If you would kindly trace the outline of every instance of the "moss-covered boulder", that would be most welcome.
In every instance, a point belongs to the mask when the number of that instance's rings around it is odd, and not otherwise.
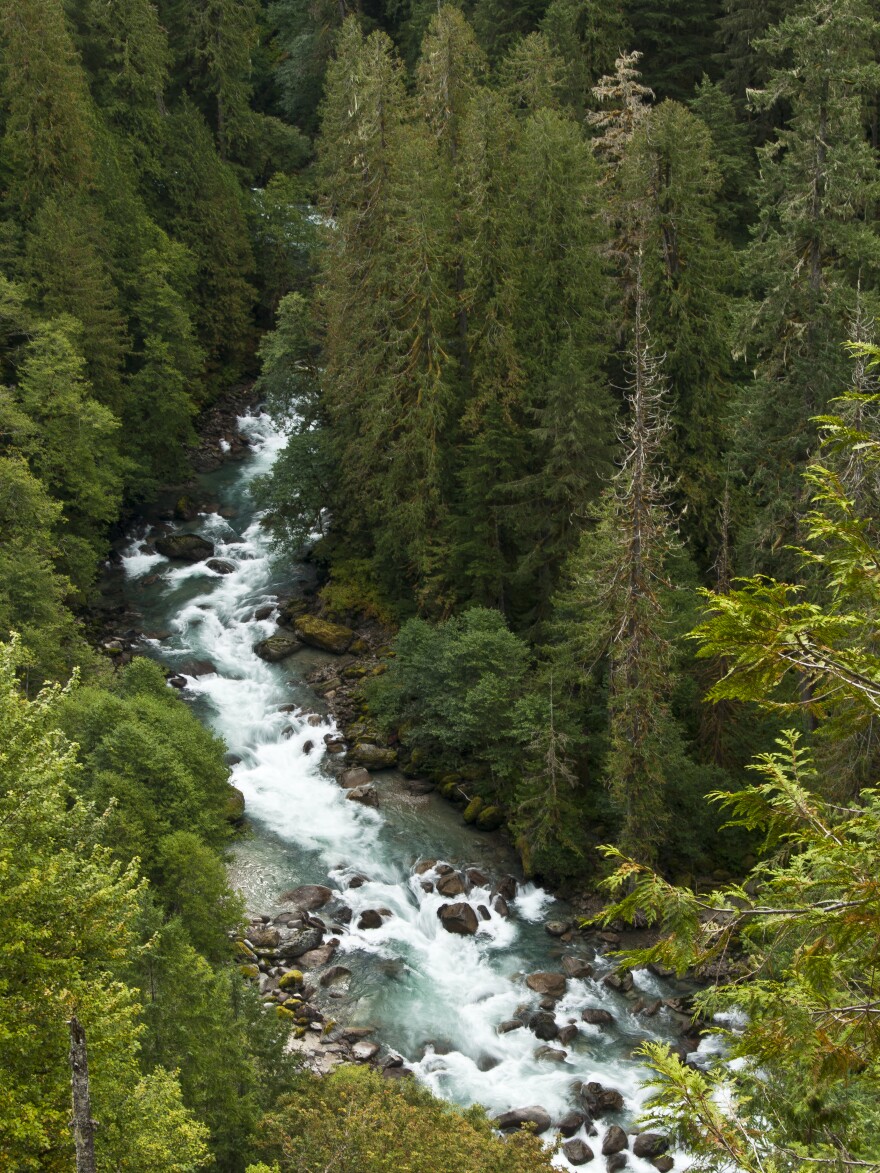
[[[475,825],[478,830],[487,832],[499,829],[504,824],[504,815],[501,809],[495,806],[488,806],[481,810],[477,816],[475,821]]]
[[[393,748],[380,746],[365,742],[357,742],[347,754],[347,760],[352,764],[361,766],[368,770],[378,770],[393,767],[397,762],[397,752]]]
[[[245,814],[245,797],[241,790],[230,784],[228,788],[227,800],[226,817],[229,822],[236,826],[240,825],[244,820]]]
[[[155,546],[159,554],[169,559],[193,563],[199,562],[214,557],[214,544],[197,534],[172,534],[156,538]]]
[[[282,975],[279,981],[279,989],[286,991],[292,990],[302,985],[303,981],[303,973],[297,969],[293,969]]]
[[[350,628],[310,615],[300,615],[294,620],[293,629],[304,644],[337,654],[341,654],[347,651],[355,638],[355,634]]]
[[[258,966],[252,963],[240,965],[239,970],[242,976],[250,980],[258,980],[260,972]]]
[[[254,651],[262,659],[271,663],[281,661],[301,649],[303,645],[297,638],[281,633],[277,633],[254,645]]]
[[[475,823],[485,806],[484,800],[479,796],[472,799],[466,807],[463,813],[463,818],[466,823],[470,824]]]

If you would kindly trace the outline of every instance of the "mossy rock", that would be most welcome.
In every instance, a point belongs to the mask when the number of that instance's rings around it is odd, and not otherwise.
[[[256,962],[256,954],[247,946],[243,940],[239,939],[234,942],[234,951],[236,960],[247,962]]]
[[[463,818],[466,824],[474,824],[485,806],[484,800],[479,796],[472,799],[467,805],[463,813]]]
[[[185,534],[173,534],[157,538],[154,544],[159,554],[171,560],[177,560],[192,563],[203,561],[214,556],[215,551],[213,543],[198,535],[187,533]]]
[[[302,984],[303,980],[303,975],[301,971],[294,969],[284,974],[280,979],[278,984],[281,990],[288,990]]]
[[[276,1008],[276,1014],[280,1018],[295,1022],[296,1019],[294,1013],[289,1010],[284,1006],[278,1005]]]
[[[460,785],[463,777],[458,773],[447,773],[438,778],[438,786],[442,787],[445,785]]]
[[[277,633],[254,645],[254,652],[262,659],[270,663],[278,662],[300,650],[303,645],[297,638],[281,633]]]
[[[283,625],[289,627],[293,627],[297,619],[307,612],[308,607],[304,600],[300,599],[290,599],[280,608],[278,616],[278,622]]]
[[[245,811],[245,798],[241,790],[230,784],[228,789],[227,800],[226,815],[227,821],[235,825],[239,825],[244,821]]]
[[[358,655],[367,655],[370,651],[370,645],[363,639],[357,636],[350,645],[348,650],[353,654]]]
[[[497,830],[503,825],[505,820],[503,811],[499,808],[495,806],[486,806],[478,815],[474,824],[478,830],[488,832]]]
[[[355,638],[355,634],[350,628],[310,615],[301,615],[295,619],[293,626],[296,633],[301,640],[310,646],[336,654],[340,654],[347,651]]]
[[[392,748],[358,741],[348,753],[346,760],[350,763],[362,766],[369,770],[378,770],[393,767],[397,761],[397,751]]]
[[[379,664],[372,669],[371,674],[374,678],[385,674],[388,670],[388,664],[383,662]]]
[[[333,692],[340,688],[342,682],[339,677],[334,677],[329,680],[312,685],[313,691],[318,695],[323,696],[330,692]]]
[[[240,966],[239,971],[242,976],[250,980],[257,980],[259,977],[259,969],[256,964],[248,963]]]
[[[344,679],[359,680],[365,676],[369,670],[364,665],[358,664],[352,664],[345,668],[341,674]]]
[[[442,782],[438,788],[441,796],[451,802],[458,804],[462,804],[467,801],[466,797],[462,794],[458,780]]]

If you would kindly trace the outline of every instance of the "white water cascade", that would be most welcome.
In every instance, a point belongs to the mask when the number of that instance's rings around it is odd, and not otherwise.
[[[443,897],[425,890],[413,867],[420,858],[435,858],[496,876],[516,866],[503,845],[462,825],[459,815],[436,795],[412,796],[393,772],[378,775],[379,811],[348,801],[324,762],[324,735],[335,729],[329,718],[306,720],[323,706],[304,682],[304,674],[325,656],[304,650],[281,664],[267,664],[254,654],[253,645],[276,630],[275,619],[254,620],[255,609],[275,603],[297,569],[278,564],[248,493],[251,480],[269,469],[285,438],[264,414],[238,420],[252,447],[248,459],[201,478],[203,489],[219,506],[182,527],[210,538],[217,557],[233,563],[235,571],[220,575],[202,563],[181,566],[150,551],[146,529],[132,539],[123,556],[127,598],[139,607],[152,654],[188,677],[184,695],[239,759],[230,779],[244,793],[251,834],[238,845],[232,875],[254,914],[280,912],[279,893],[298,884],[323,883],[335,889],[354,914],[341,935],[337,956],[353,973],[337,1014],[350,1024],[375,1027],[374,1039],[398,1053],[434,1093],[466,1105],[478,1101],[491,1113],[540,1103],[555,1121],[576,1105],[571,1085],[592,1080],[622,1092],[628,1111],[618,1122],[630,1125],[645,1095],[639,1084],[645,1072],[630,1054],[643,1040],[673,1039],[680,1025],[666,1007],[650,1019],[633,1015],[633,1001],[601,984],[613,964],[577,941],[564,945],[546,935],[544,922],[569,915],[547,892],[522,884],[506,920],[492,910],[474,937],[454,936],[442,927],[436,913]],[[564,953],[584,958],[594,966],[594,978],[570,981],[554,1012],[558,1026],[578,1025],[562,1063],[535,1056],[541,1041],[525,1027],[499,1035],[496,1028],[525,1004],[538,1008],[539,996],[525,987],[524,976],[536,970],[558,971]],[[635,974],[636,994],[660,999],[676,993],[670,984],[642,970]],[[585,1024],[580,1013],[588,1007],[609,1009],[616,1021],[612,1028]],[[379,929],[357,929],[359,914],[366,908],[391,910]],[[478,888],[454,899],[491,907],[489,890]],[[597,1122],[594,1168],[602,1167],[601,1135],[613,1117]],[[639,1173],[655,1173],[653,1165],[629,1153],[629,1167]],[[358,888],[347,887],[354,875],[366,877]],[[555,1160],[561,1168],[572,1168],[561,1153]],[[186,665],[207,660],[190,676]],[[302,712],[280,711],[295,702]]]

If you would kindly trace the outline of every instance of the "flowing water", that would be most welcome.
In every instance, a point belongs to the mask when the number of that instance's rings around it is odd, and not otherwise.
[[[462,1104],[481,1103],[491,1112],[540,1103],[557,1119],[574,1106],[572,1082],[593,1080],[622,1091],[628,1107],[623,1123],[630,1124],[644,1096],[639,1084],[644,1072],[631,1053],[645,1039],[674,1038],[677,1024],[666,1008],[651,1019],[632,1015],[633,1002],[601,984],[612,964],[577,941],[566,946],[548,936],[544,922],[568,917],[568,910],[539,888],[523,884],[506,920],[493,911],[474,937],[454,936],[442,928],[435,912],[443,898],[423,889],[412,868],[420,858],[438,858],[458,866],[475,866],[492,877],[517,869],[500,836],[483,836],[463,824],[459,813],[437,796],[412,796],[394,771],[376,775],[381,795],[378,812],[347,800],[324,761],[323,736],[335,727],[303,677],[326,656],[304,650],[281,664],[266,664],[252,652],[254,643],[275,631],[274,619],[254,620],[255,608],[274,602],[303,570],[275,559],[248,490],[253,477],[268,470],[284,439],[264,414],[238,420],[253,447],[246,460],[201,477],[201,491],[219,507],[178,528],[201,533],[215,542],[216,556],[234,563],[235,571],[221,576],[203,565],[173,565],[147,548],[148,526],[133,536],[123,556],[127,599],[139,609],[152,654],[186,675],[188,661],[209,660],[214,671],[190,677],[184,695],[239,759],[231,780],[245,794],[250,834],[236,846],[231,875],[253,913],[277,913],[282,891],[304,883],[330,884],[354,912],[334,960],[353,971],[348,988],[324,1009],[352,1025],[370,1025],[382,1046],[397,1052],[433,1092]],[[524,975],[537,970],[557,970],[564,953],[594,962],[595,979],[571,980],[555,1011],[558,1025],[576,1021],[580,1029],[562,1064],[535,1057],[540,1041],[526,1028],[499,1035],[495,1028],[525,1004],[537,1006],[540,997],[525,986]],[[635,974],[636,994],[660,998],[676,993],[670,984],[643,970]],[[589,1026],[579,1018],[586,1007],[608,1008],[616,1019],[614,1028]],[[391,910],[380,929],[358,930],[359,913],[367,908]],[[489,890],[475,889],[467,898],[473,906],[489,905]],[[654,1167],[630,1155],[629,1168],[647,1173]],[[308,724],[307,713],[323,713],[321,725]],[[346,888],[355,874],[367,878],[359,888]],[[294,701],[302,713],[278,711]],[[316,747],[304,754],[307,739]]]

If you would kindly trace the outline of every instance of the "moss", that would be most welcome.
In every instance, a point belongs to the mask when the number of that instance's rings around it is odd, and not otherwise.
[[[237,960],[249,962],[256,962],[256,954],[247,946],[243,940],[237,939],[234,944],[234,955]]]
[[[295,1016],[293,1012],[289,1010],[284,1006],[280,1005],[276,1007],[276,1013],[279,1018],[286,1020],[295,1021]]]
[[[239,967],[239,971],[242,976],[250,980],[255,980],[259,978],[259,967],[255,964],[244,964]]]
[[[504,814],[500,808],[493,806],[488,806],[483,809],[476,818],[476,826],[478,830],[485,831],[493,831],[498,829],[504,824]]]
[[[478,816],[485,806],[484,800],[480,797],[474,797],[467,805],[463,813],[463,818],[466,823],[470,824],[476,822]]]
[[[449,801],[460,804],[467,801],[466,797],[461,793],[459,782],[456,780],[442,782],[439,787],[440,794]]]
[[[289,990],[302,984],[303,980],[303,975],[301,971],[294,969],[289,971],[280,978],[279,983],[279,988],[283,990]]]

